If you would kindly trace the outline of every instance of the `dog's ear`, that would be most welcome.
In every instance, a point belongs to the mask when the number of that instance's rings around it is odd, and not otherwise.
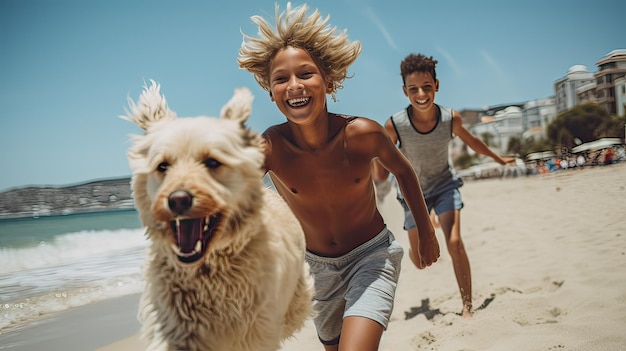
[[[233,97],[230,99],[226,105],[225,104],[221,110],[220,117],[226,119],[230,119],[238,121],[243,125],[251,114],[252,104],[254,98],[252,92],[246,87],[241,87],[235,89]]]
[[[137,104],[128,97],[128,101],[130,112],[126,110],[126,116],[120,116],[120,118],[130,121],[136,124],[142,129],[147,130],[152,123],[165,119],[172,119],[176,118],[176,113],[170,110],[168,106],[165,98],[160,92],[160,85],[153,80],[150,80],[151,85],[144,84],[143,90]]]

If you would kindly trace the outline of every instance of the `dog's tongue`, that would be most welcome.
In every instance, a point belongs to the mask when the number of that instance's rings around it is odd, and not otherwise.
[[[189,253],[194,251],[194,248],[198,240],[202,240],[203,226],[203,219],[185,219],[183,220],[179,220],[172,222],[173,230],[175,233],[175,239],[182,253]]]

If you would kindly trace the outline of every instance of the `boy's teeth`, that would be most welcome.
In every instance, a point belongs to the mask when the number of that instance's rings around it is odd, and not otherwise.
[[[288,101],[289,105],[294,106],[301,106],[305,104],[309,101],[309,98],[297,98],[295,99],[289,99]]]

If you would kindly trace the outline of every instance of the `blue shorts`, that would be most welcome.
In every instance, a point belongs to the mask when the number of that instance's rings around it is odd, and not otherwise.
[[[395,293],[401,268],[401,262],[403,255],[403,248],[395,239],[392,233],[386,227],[378,235],[344,255],[339,257],[322,257],[307,251],[305,257],[315,281],[315,294],[314,298],[316,313],[314,321],[320,341],[325,345],[338,345],[344,317],[353,316],[363,317],[376,321],[386,329],[393,309]]]
[[[425,198],[425,201],[429,212],[434,208],[436,214],[438,215],[445,212],[453,210],[459,210],[463,208],[464,204],[463,204],[460,192],[457,188],[451,188],[439,194]],[[415,221],[404,199],[398,196],[398,200],[401,204],[404,210],[405,217],[404,224],[404,229],[407,230],[417,227]]]

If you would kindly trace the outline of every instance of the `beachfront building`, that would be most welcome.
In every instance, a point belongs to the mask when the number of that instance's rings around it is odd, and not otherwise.
[[[523,134],[522,136],[524,140],[534,139],[536,140],[545,139],[547,136],[547,130],[548,126],[557,117],[555,98],[553,97],[548,97],[548,98],[532,100],[525,103],[522,112],[522,128]]]
[[[597,103],[601,105],[610,114],[618,114],[617,109],[616,95],[619,93],[615,84],[615,81],[626,76],[626,49],[617,49],[619,50],[614,50],[607,54],[598,61],[596,63],[598,70],[595,74],[596,88],[595,94],[597,99]]]
[[[497,152],[501,154],[507,154],[509,142],[511,138],[520,138],[524,130],[523,123],[523,109],[516,105],[512,105],[498,111],[492,116],[483,116],[481,123],[475,124],[469,128],[469,131],[480,138]]]
[[[596,90],[597,84],[594,82],[578,87],[576,93],[578,98],[579,104],[593,103],[597,103]]]
[[[570,68],[566,76],[559,79],[554,83],[555,98],[556,110],[557,114],[564,112],[576,106],[580,103],[578,99],[577,90],[578,88],[595,82],[594,74],[588,71],[587,67],[583,65],[575,65]]]
[[[626,77],[622,77],[614,80],[615,90],[615,94],[616,114],[619,116],[624,116],[626,113]]]

